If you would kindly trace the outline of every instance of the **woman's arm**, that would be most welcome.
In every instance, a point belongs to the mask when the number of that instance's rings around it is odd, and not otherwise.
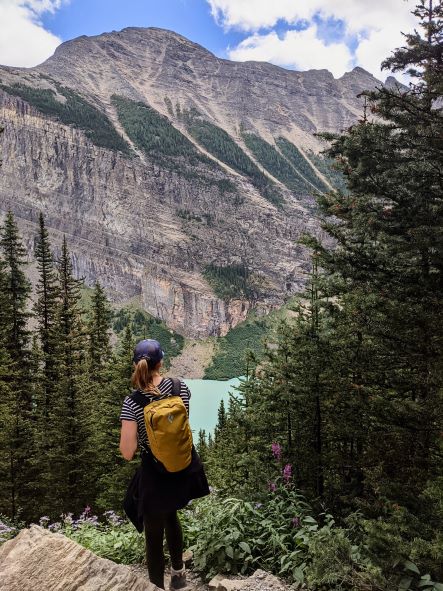
[[[120,450],[122,455],[126,460],[131,461],[136,451],[138,446],[137,437],[137,424],[135,421],[127,420],[122,420],[121,430],[120,445]]]

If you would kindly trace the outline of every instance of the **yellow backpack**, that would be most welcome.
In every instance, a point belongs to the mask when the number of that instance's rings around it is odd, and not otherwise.
[[[160,463],[167,472],[175,473],[183,470],[188,467],[191,462],[193,445],[192,434],[185,405],[180,395],[180,380],[172,379],[173,385],[172,394],[164,399],[153,400],[138,392],[133,393],[132,398],[139,404],[144,407],[144,420],[151,451],[156,461]]]

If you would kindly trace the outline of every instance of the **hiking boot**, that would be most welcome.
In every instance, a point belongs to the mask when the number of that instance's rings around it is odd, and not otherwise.
[[[171,571],[171,577],[169,589],[173,591],[186,588],[187,586],[185,567],[181,571]]]

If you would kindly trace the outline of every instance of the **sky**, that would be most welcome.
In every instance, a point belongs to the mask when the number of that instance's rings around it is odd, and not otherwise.
[[[25,67],[35,66],[51,56],[60,43],[82,35],[95,35],[131,26],[144,27],[159,27],[172,30],[202,45],[219,57],[239,61],[253,60],[266,61],[291,69],[302,70],[327,68],[337,78],[357,66],[361,66],[383,82],[390,73],[380,69],[381,62],[397,47],[404,45],[403,32],[412,32],[417,20],[411,13],[416,1],[406,0],[0,0],[0,64]],[[400,81],[403,76],[395,74]]]

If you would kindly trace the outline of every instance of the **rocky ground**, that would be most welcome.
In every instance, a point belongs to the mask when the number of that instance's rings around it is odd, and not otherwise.
[[[214,339],[207,339],[199,341],[195,340],[186,341],[184,348],[178,356],[172,359],[170,368],[167,375],[174,376],[183,376],[189,379],[201,379],[204,375],[205,368],[209,366],[214,353],[215,343]]]

